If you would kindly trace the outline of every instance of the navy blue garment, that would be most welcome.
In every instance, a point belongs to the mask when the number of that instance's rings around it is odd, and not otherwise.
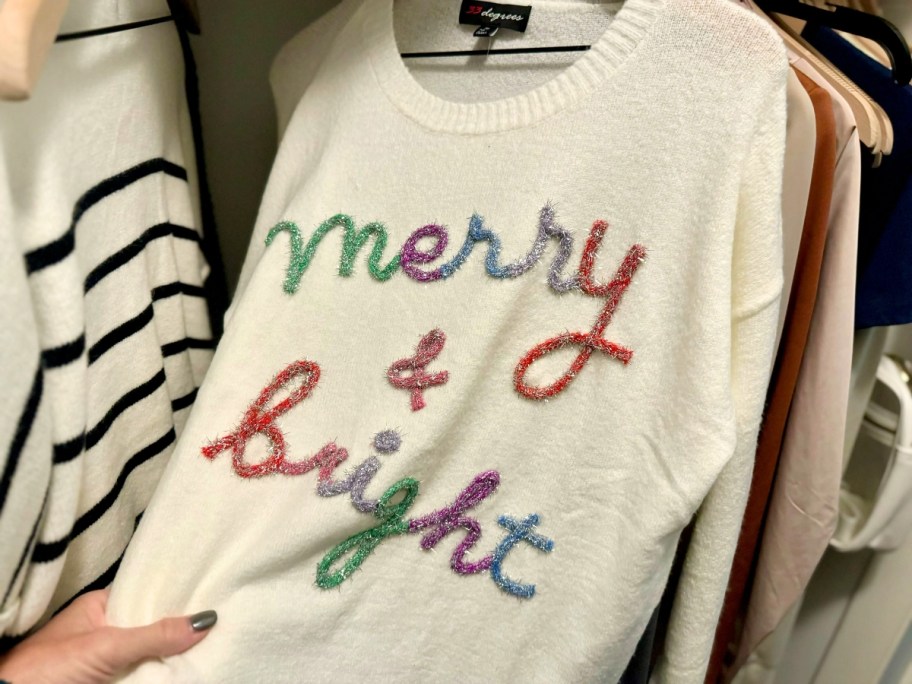
[[[635,651],[629,662],[618,684],[647,684],[654,668],[656,641],[660,609],[658,605],[654,610],[646,629],[641,636]]]
[[[892,79],[891,71],[866,55],[829,28],[809,26],[802,33],[803,37],[822,53],[886,111],[895,128],[895,142],[892,154],[884,157],[880,168],[871,168],[869,154],[863,160],[855,321],[856,329],[912,323],[912,86],[899,87]]]

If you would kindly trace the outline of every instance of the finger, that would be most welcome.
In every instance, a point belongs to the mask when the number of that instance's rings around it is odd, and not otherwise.
[[[99,654],[103,660],[103,665],[113,673],[129,668],[148,658],[162,658],[179,654],[184,652],[205,638],[217,619],[216,611],[205,611],[189,617],[167,618],[147,626],[132,628],[107,628],[98,632],[99,646]]]

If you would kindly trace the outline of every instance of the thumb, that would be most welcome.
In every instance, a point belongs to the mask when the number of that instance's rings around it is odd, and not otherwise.
[[[216,612],[211,610],[198,613],[189,617],[167,618],[146,626],[131,628],[109,628],[101,631],[98,636],[105,640],[100,649],[106,667],[115,672],[130,668],[144,660],[152,658],[162,658],[179,654],[184,652],[205,638],[218,618]]]

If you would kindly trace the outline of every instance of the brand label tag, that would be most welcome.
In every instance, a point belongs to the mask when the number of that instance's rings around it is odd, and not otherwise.
[[[533,7],[489,2],[483,0],[463,0],[460,9],[459,24],[475,25],[484,27],[488,26],[512,30],[520,32],[525,32],[530,16]],[[486,33],[481,35],[491,36],[495,33]],[[480,35],[476,30],[475,35]]]

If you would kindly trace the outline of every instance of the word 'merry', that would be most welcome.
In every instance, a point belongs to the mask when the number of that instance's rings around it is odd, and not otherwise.
[[[501,240],[496,233],[485,227],[484,219],[476,213],[471,217],[466,237],[461,247],[450,260],[435,268],[427,269],[423,267],[440,258],[448,245],[449,233],[444,225],[429,224],[416,229],[389,262],[381,264],[388,239],[387,228],[381,222],[371,222],[358,229],[350,215],[337,214],[322,222],[305,245],[299,226],[290,220],[278,223],[268,233],[265,244],[270,245],[281,233],[289,233],[291,254],[283,288],[289,294],[294,294],[320,243],[327,233],[336,228],[343,229],[343,241],[339,269],[339,276],[351,277],[357,255],[371,237],[375,239],[367,260],[370,276],[381,282],[389,280],[398,269],[420,283],[447,280],[465,263],[479,242],[488,242],[484,268],[490,276],[500,279],[516,278],[529,271],[541,258],[549,240],[556,239],[559,245],[550,266],[548,279],[550,287],[558,294],[578,289],[585,295],[604,299],[604,304],[590,330],[563,333],[536,344],[520,358],[514,369],[513,386],[520,395],[530,400],[543,400],[560,394],[583,369],[595,351],[628,364],[633,358],[633,350],[605,339],[603,335],[633,278],[646,256],[646,248],[638,243],[631,246],[612,280],[604,285],[593,280],[597,252],[608,227],[606,221],[598,220],[593,223],[576,275],[564,276],[563,271],[572,251],[573,236],[555,221],[553,208],[546,204],[539,213],[538,231],[532,246],[526,256],[511,264],[500,264]],[[536,361],[564,346],[579,347],[579,352],[567,371],[555,381],[543,386],[530,385],[526,380],[527,371]],[[434,243],[426,249],[419,248],[419,241],[430,238]],[[412,409],[419,410],[421,402],[415,398]]]

